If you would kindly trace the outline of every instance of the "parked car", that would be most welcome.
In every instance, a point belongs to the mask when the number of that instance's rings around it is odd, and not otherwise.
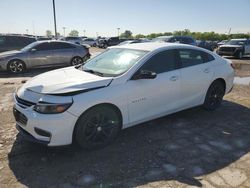
[[[86,38],[82,40],[81,44],[87,44],[91,46],[95,47],[97,44],[96,40],[95,40],[92,38]]]
[[[51,40],[53,40],[53,38],[51,37],[38,37],[37,40],[38,41]]]
[[[137,43],[150,42],[150,40],[146,39],[136,39],[134,40],[129,40],[122,42],[119,44],[118,43],[119,46],[124,45]]]
[[[197,45],[195,40],[191,37],[189,36],[162,36],[152,39],[152,42],[163,42],[178,43],[187,44],[196,46]]]
[[[64,37],[59,40],[61,40],[69,42],[76,44],[81,44],[82,42],[82,38],[80,37]]]
[[[106,48],[110,46],[114,46],[119,44],[124,41],[129,40],[127,39],[121,39],[118,37],[109,37],[111,38],[106,38],[98,40],[98,47],[102,48]]]
[[[19,50],[24,47],[31,43],[35,42],[37,40],[33,37],[30,37],[18,35],[0,35],[0,52],[3,52],[13,50]]]
[[[201,105],[209,111],[217,109],[222,102],[224,94],[230,92],[233,86],[234,72],[230,61],[204,49],[189,45],[166,43],[153,43],[149,42],[112,47],[91,59],[85,65],[54,70],[37,76],[25,83],[17,92],[15,96],[14,114],[20,134],[30,140],[51,146],[68,145],[74,141],[82,147],[87,149],[100,148],[114,141],[121,129],[125,129],[134,125],[192,107]]]
[[[222,40],[222,41],[217,43],[217,47],[221,46],[222,45],[223,45],[229,41],[227,40]]]
[[[25,47],[19,51],[11,51],[0,53],[0,70],[6,70],[12,73],[21,73],[30,68],[50,67],[54,66],[71,65],[76,65],[82,63],[90,57],[88,49],[81,46],[66,42],[58,41],[37,41]]]
[[[212,41],[198,40],[200,41],[196,41],[198,47],[200,47],[211,51],[215,51],[214,50],[216,47],[217,46],[216,43],[215,43]]]
[[[233,39],[222,45],[217,49],[217,52],[219,55],[234,56],[240,59],[245,55],[250,55],[250,39]]]

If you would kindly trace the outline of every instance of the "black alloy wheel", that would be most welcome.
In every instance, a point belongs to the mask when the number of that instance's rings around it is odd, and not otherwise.
[[[108,105],[101,105],[92,108],[85,112],[79,119],[76,125],[74,133],[75,135],[75,141],[76,141],[78,145],[85,149],[96,149],[101,148],[112,142],[117,136],[120,130],[121,130],[122,124],[121,118],[119,114],[115,108],[111,107]]]

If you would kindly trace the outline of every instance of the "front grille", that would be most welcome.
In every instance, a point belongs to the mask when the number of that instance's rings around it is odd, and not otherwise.
[[[28,120],[26,116],[17,110],[18,109],[13,108],[13,113],[16,121],[22,124],[22,125],[26,125]]]
[[[16,100],[19,105],[19,106],[24,107],[29,107],[33,105],[35,105],[35,103],[28,101],[25,100],[20,98],[16,95],[15,96]]]
[[[220,49],[218,50],[225,52],[234,52],[235,50],[235,48],[233,47],[220,47]]]

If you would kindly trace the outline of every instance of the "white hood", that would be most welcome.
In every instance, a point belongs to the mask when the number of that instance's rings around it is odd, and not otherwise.
[[[26,83],[19,89],[18,94],[21,93],[20,94],[26,90],[32,91],[36,93],[43,94],[60,94],[72,92],[77,91],[81,91],[94,88],[103,87],[109,85],[113,78],[109,77],[102,77],[89,73],[77,69],[73,67],[68,67],[70,68],[65,68],[47,72],[37,76],[32,79]]]

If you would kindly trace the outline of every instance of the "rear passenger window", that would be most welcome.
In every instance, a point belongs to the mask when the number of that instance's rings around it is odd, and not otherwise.
[[[214,57],[211,55],[205,52],[200,51],[196,50],[186,49],[181,49],[183,50],[179,50],[179,58],[180,62],[182,65],[182,67],[187,67],[197,65],[208,62],[214,60]]]
[[[159,53],[150,58],[141,68],[141,70],[146,70],[156,72],[157,74],[170,71],[176,69],[177,67],[175,52],[175,50],[168,50]]]
[[[53,50],[62,49],[66,49],[75,48],[70,44],[69,44],[61,42],[54,42],[53,45]]]
[[[205,52],[202,52],[203,60],[204,58],[204,63],[212,61],[215,59],[213,56]]]

